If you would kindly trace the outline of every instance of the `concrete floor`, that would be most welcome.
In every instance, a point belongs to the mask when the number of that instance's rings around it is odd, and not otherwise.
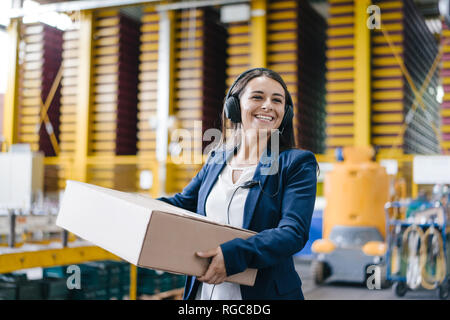
[[[327,282],[324,285],[318,286],[314,283],[310,266],[312,261],[308,258],[296,256],[294,257],[295,267],[302,280],[303,286],[303,293],[306,300],[439,300],[438,294],[438,290],[426,290],[422,289],[417,291],[408,291],[404,297],[398,298],[391,288],[376,290],[369,290],[365,285],[357,283]]]

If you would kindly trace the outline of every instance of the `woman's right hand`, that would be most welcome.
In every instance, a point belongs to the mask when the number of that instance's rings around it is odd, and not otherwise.
[[[226,271],[225,263],[222,251],[220,247],[203,252],[197,252],[197,255],[202,258],[212,258],[211,262],[206,272],[203,276],[196,278],[200,281],[210,284],[219,284],[224,282],[227,276]]]

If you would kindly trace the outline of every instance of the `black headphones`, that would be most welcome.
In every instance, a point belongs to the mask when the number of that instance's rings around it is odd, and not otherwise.
[[[253,68],[244,72],[238,76],[231,86],[227,93],[224,106],[225,116],[229,119],[234,123],[238,123],[242,122],[241,116],[240,101],[238,97],[231,94],[232,90],[241,79],[246,75],[251,72],[256,70],[267,71],[272,71],[266,68]],[[279,129],[282,133],[287,124],[292,121],[293,115],[293,104],[292,99],[289,92],[286,89],[287,98],[286,96],[285,111],[284,116]]]

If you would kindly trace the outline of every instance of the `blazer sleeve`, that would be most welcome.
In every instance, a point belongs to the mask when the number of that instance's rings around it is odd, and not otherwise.
[[[192,212],[197,212],[198,193],[202,182],[206,173],[207,167],[207,161],[198,173],[182,191],[181,193],[178,193],[171,197],[160,197],[156,199],[184,209],[188,210]]]
[[[246,240],[237,238],[220,245],[224,256],[227,276],[242,272],[248,268],[254,268],[258,269],[272,266],[300,251],[305,245],[308,239],[310,226],[315,203],[317,183],[317,163],[313,153],[309,152],[304,155],[296,158],[289,167],[287,171],[287,180],[282,197],[281,218],[276,228],[264,230]]]

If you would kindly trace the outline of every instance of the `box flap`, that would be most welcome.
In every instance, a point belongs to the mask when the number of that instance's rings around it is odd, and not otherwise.
[[[256,234],[256,232],[236,227],[226,224],[222,224],[218,223],[211,218],[195,213],[159,200],[154,199],[145,195],[129,193],[101,187],[94,185],[87,184],[75,181],[68,181],[77,183],[89,186],[89,188],[95,189],[101,192],[106,192],[111,195],[122,199],[130,202],[136,205],[142,206],[144,208],[151,211],[160,211],[169,213],[188,217],[192,219],[213,223],[217,225],[221,225],[228,228],[239,230],[244,230],[251,233]]]
[[[84,239],[93,243],[133,264],[137,264],[143,241],[149,220],[151,215],[151,211],[140,205],[125,193],[75,181],[67,181],[65,192],[60,206],[60,210],[55,224],[71,232]]]
[[[160,211],[172,214],[188,217],[188,218],[200,221],[207,222],[222,226],[228,228],[238,230],[244,230],[244,231],[252,234],[256,234],[256,232],[249,230],[236,227],[226,224],[217,223],[214,219],[180,208],[172,205],[165,202],[148,197],[143,195],[137,194],[126,194],[132,198],[135,198],[136,203],[141,205],[154,211]]]

